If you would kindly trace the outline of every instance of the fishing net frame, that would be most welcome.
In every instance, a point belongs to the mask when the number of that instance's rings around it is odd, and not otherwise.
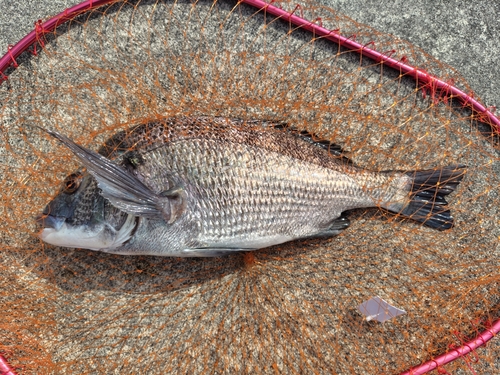
[[[458,100],[464,108],[470,108],[476,121],[489,125],[495,134],[500,134],[500,119],[494,115],[494,108],[484,106],[472,93],[467,93],[455,86],[452,81],[444,81],[422,69],[413,66],[405,57],[398,59],[392,57],[395,51],[381,52],[377,50],[374,42],[362,44],[356,41],[356,35],[346,36],[342,35],[340,30],[331,30],[323,27],[321,18],[317,18],[311,21],[304,19],[302,13],[302,7],[296,4],[293,10],[284,10],[279,3],[274,1],[267,3],[261,0],[239,0],[238,4],[245,4],[255,7],[257,11],[277,18],[298,29],[309,31],[316,38],[328,40],[386,67],[396,70],[400,74],[415,80],[422,94],[430,96],[434,101],[445,102],[453,100]],[[43,52],[45,45],[44,36],[53,32],[60,26],[87,12],[108,4],[120,3],[120,0],[87,0],[68,9],[44,22],[40,20],[35,22],[35,29],[15,45],[9,45],[7,53],[0,59],[0,81],[8,81],[10,75],[18,66],[17,59],[24,53],[30,53],[34,55]],[[421,364],[413,367],[401,373],[403,375],[411,375],[424,374],[436,369],[441,373],[444,365],[466,356],[485,344],[500,332],[500,319],[487,323],[488,328],[477,332],[477,336],[467,341],[461,339],[461,345],[451,348],[444,353]],[[0,351],[0,375],[15,375],[14,365],[10,365]]]

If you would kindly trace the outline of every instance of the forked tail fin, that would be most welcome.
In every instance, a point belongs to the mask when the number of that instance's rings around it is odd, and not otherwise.
[[[465,175],[466,166],[462,165],[454,165],[437,169],[407,172],[406,175],[413,180],[410,192],[410,202],[400,210],[395,211],[402,215],[422,223],[430,227],[440,230],[445,230],[453,227],[453,218],[444,197],[454,191]]]

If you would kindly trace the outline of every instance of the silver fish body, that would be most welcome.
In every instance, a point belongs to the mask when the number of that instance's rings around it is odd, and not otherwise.
[[[448,229],[453,224],[443,196],[453,192],[465,173],[463,166],[453,166],[426,171],[410,172],[391,171],[373,172],[358,168],[329,143],[313,141],[311,137],[282,125],[264,122],[212,117],[178,117],[139,125],[110,139],[101,150],[101,155],[76,144],[66,137],[54,132],[49,132],[68,146],[79,158],[87,169],[78,188],[70,193],[64,190],[47,206],[39,220],[46,227],[41,234],[42,240],[57,245],[83,248],[121,254],[140,254],[170,256],[216,256],[243,250],[253,250],[303,238],[337,235],[350,225],[344,212],[355,208],[378,207],[415,219],[438,229]],[[94,242],[84,241],[88,236],[94,238]],[[54,222],[65,222],[57,229]]]

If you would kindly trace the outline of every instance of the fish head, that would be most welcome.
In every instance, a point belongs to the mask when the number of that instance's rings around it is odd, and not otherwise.
[[[90,174],[81,169],[67,176],[58,194],[50,201],[36,220],[43,228],[38,236],[45,242],[57,246],[76,248],[81,248],[104,251],[114,249],[130,238],[130,234],[135,224],[135,219],[111,206],[101,194],[96,181]]]

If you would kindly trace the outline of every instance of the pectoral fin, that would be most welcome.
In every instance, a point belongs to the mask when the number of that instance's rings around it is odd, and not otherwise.
[[[187,203],[187,197],[185,191],[179,187],[175,187],[177,188],[170,189],[160,194],[157,206],[161,211],[165,220],[166,220],[169,225],[176,221],[185,210]]]
[[[96,180],[104,198],[108,199],[113,206],[131,215],[136,216],[155,218],[162,218],[170,224],[174,222],[184,211],[186,204],[186,196],[184,191],[178,188],[169,190],[163,193],[158,195],[145,185],[135,176],[124,168],[103,156],[91,150],[77,144],[67,137],[54,131],[42,129],[59,140],[69,148],[79,159],[87,169],[87,170]]]

